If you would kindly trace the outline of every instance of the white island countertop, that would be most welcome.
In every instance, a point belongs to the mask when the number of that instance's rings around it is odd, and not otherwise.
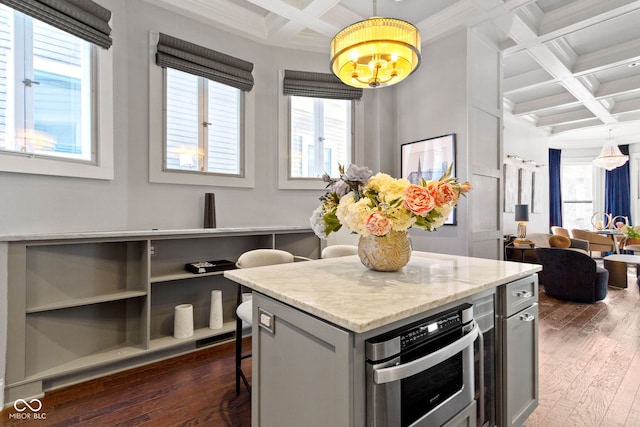
[[[408,265],[396,272],[375,272],[364,267],[357,256],[351,256],[278,265],[225,271],[225,277],[263,294],[356,333],[363,333],[408,317],[513,281],[533,274],[542,269],[541,265],[421,252],[414,252]]]

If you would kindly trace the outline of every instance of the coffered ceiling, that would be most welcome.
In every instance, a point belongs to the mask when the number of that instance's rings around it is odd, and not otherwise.
[[[504,53],[504,106],[516,116],[529,121],[549,134],[552,145],[561,147],[601,145],[611,130],[618,143],[640,143],[640,0],[376,0],[377,15],[404,19],[414,24],[421,32],[423,45],[467,26],[475,28],[486,36],[499,41]],[[145,0],[159,6],[264,44],[329,53],[329,41],[341,29],[357,21],[373,16],[373,2],[366,0]]]

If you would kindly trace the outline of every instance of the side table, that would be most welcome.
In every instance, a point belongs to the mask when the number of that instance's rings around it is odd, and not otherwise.
[[[511,241],[504,246],[504,260],[508,261],[525,262],[535,262],[535,255],[534,246],[526,247],[521,247],[515,246]]]
[[[639,277],[640,271],[639,272],[640,259],[640,255],[617,255],[611,255],[604,257],[604,266],[609,272],[609,286],[620,288],[627,288],[627,264],[636,264],[636,277]]]

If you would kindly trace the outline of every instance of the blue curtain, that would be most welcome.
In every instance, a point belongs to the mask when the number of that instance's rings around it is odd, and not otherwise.
[[[561,183],[561,150],[557,149],[549,149],[549,226],[562,226],[562,206]]]
[[[630,200],[630,177],[629,162],[626,162],[624,165],[610,171],[606,171],[605,180],[605,212],[612,214],[614,217],[620,215],[629,217],[629,224],[633,224],[631,217]],[[629,145],[620,145],[619,148],[623,154],[629,155]]]

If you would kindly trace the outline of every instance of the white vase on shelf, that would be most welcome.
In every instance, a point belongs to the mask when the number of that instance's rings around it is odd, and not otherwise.
[[[175,307],[174,312],[174,337],[179,339],[186,338],[192,336],[194,332],[193,315],[193,306],[190,304],[180,304]]]
[[[211,301],[210,314],[209,329],[219,329],[223,327],[223,319],[222,296],[222,290],[213,290],[211,293]]]

